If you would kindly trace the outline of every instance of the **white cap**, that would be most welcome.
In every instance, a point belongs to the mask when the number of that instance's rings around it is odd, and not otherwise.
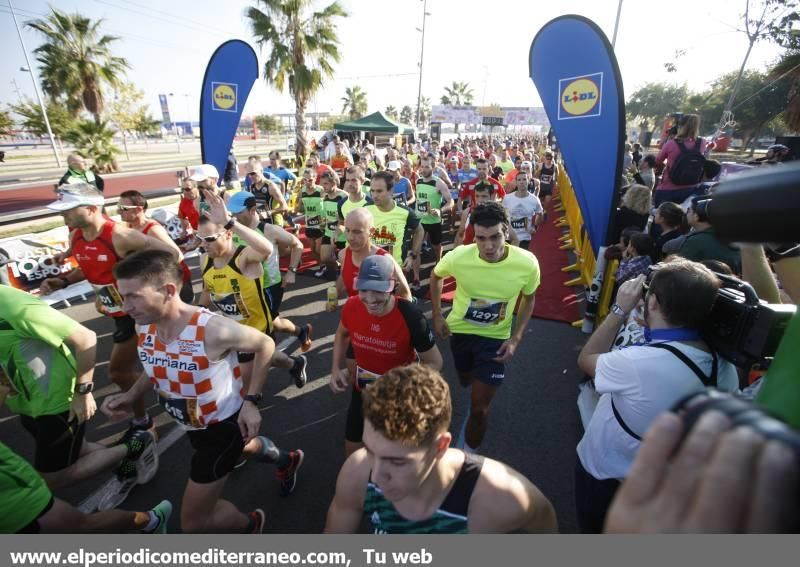
[[[94,186],[84,182],[66,184],[62,185],[57,189],[58,199],[45,207],[56,211],[66,211],[81,206],[93,206],[102,207],[104,204],[104,198],[101,192]]]
[[[207,179],[212,178],[219,179],[219,175],[217,170],[215,166],[210,164],[202,164],[194,169],[192,174],[189,179],[196,182],[203,181]]]
[[[400,161],[394,160],[388,162],[386,169],[390,171],[397,171],[401,168],[401,164]]]

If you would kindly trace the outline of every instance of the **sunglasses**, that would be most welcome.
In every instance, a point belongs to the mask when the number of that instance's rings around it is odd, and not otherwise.
[[[224,230],[215,234],[206,236],[195,235],[196,238],[206,243],[212,243],[214,242],[223,235],[225,231]]]
[[[133,205],[131,206],[119,205],[118,204],[117,208],[119,212],[124,212],[136,209],[139,206]]]
[[[192,187],[184,187],[183,186],[182,191],[186,192],[187,191],[192,191],[195,189]]]
[[[248,171],[247,176],[256,176],[259,174],[256,172],[249,172]]]

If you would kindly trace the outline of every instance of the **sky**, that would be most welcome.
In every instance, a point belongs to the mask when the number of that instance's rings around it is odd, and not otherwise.
[[[21,24],[46,15],[50,6],[104,20],[102,31],[121,37],[114,45],[114,53],[130,61],[129,80],[142,90],[154,116],[159,117],[158,93],[174,93],[169,105],[174,120],[198,120],[199,93],[207,60],[221,42],[236,38],[252,42],[262,66],[266,57],[253,40],[243,11],[256,1],[220,0],[12,0]],[[468,81],[477,105],[542,106],[527,70],[530,43],[539,29],[552,18],[572,12],[592,19],[611,39],[619,0],[550,0],[546,2],[505,1],[496,4],[477,0],[427,0],[422,91],[436,105],[451,81]],[[738,70],[747,48],[746,36],[738,31],[746,0],[623,0],[615,52],[621,69],[626,97],[644,83],[664,81],[687,84],[693,90],[703,90],[718,74]],[[350,17],[338,20],[341,62],[335,65],[335,72],[309,106],[308,111],[341,114],[345,87],[359,85],[367,94],[369,112],[407,105],[416,107],[423,10],[423,0],[340,0]],[[18,101],[18,96],[35,96],[30,74],[19,70],[26,63],[6,0],[0,0],[0,43],[4,56],[0,62],[0,106]],[[289,93],[279,93],[259,78],[245,106],[244,115],[295,112]],[[779,48],[766,42],[755,45],[746,67],[763,70],[780,55]],[[23,37],[30,56],[43,38],[33,29],[23,29]],[[674,62],[678,71],[666,74],[665,62]],[[324,6],[331,0],[313,1],[314,6]]]

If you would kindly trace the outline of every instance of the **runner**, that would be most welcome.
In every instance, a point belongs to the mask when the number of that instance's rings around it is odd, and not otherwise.
[[[119,495],[121,504],[135,484],[148,482],[159,468],[153,435],[147,431],[134,431],[123,443],[110,447],[87,442],[84,436],[87,421],[92,418],[96,410],[93,375],[96,364],[96,334],[31,294],[0,284],[0,398],[4,399],[11,411],[20,415],[20,422],[34,439],[34,466],[51,490],[78,483],[124,463],[125,472],[131,480]]]
[[[153,237],[180,250],[160,223],[146,216],[148,205],[146,198],[139,192],[134,190],[129,190],[120,194],[117,208],[122,221],[126,222],[129,227],[142,233]],[[192,303],[194,299],[194,293],[192,285],[192,276],[187,264],[182,260],[180,264],[183,271],[183,285],[180,292],[182,300],[187,303]]]
[[[535,533],[552,533],[558,531],[555,511],[547,498],[520,473],[498,461],[469,454],[449,447],[452,437],[448,430],[452,414],[451,397],[447,383],[434,369],[418,364],[392,369],[366,390],[364,397],[364,447],[349,457],[340,470],[333,500],[328,509],[325,533],[355,533],[364,517],[369,518],[373,533],[506,533],[520,531]]]
[[[266,211],[268,222],[282,227],[284,223],[284,214],[289,212],[288,206],[278,183],[272,181],[266,178],[260,162],[255,163],[248,163],[246,167],[247,178],[250,182],[249,187],[249,191],[256,196],[257,201],[265,207]]]
[[[346,171],[346,177],[344,185],[344,189],[348,196],[346,200],[341,201],[338,213],[339,223],[343,224],[346,217],[352,210],[368,205],[373,204],[372,198],[366,194],[365,189],[370,189],[364,185],[365,181],[365,176],[364,171],[359,165],[349,167]]]
[[[314,183],[315,175],[315,169],[310,159],[301,177],[301,190],[296,203],[295,214],[305,214],[305,236],[308,241],[311,252],[319,263],[321,256],[321,242],[323,234],[322,225],[322,194],[323,188]]]
[[[200,197],[199,191],[195,182],[188,178],[184,178],[181,182],[182,193],[178,209],[178,216],[181,220],[184,232],[190,234],[197,229],[199,219]]]
[[[506,194],[500,182],[490,176],[491,171],[489,165],[489,161],[483,158],[480,158],[475,161],[476,166],[477,176],[472,180],[462,184],[456,209],[459,210],[475,206],[474,190],[478,183],[489,183],[493,185],[495,191],[493,191],[495,199],[502,201]]]
[[[417,183],[417,199],[415,205],[415,211],[425,233],[429,237],[433,252],[434,261],[438,262],[442,256],[442,218],[452,210],[453,202],[450,192],[440,177],[435,176],[433,171],[434,161],[431,156],[426,156],[420,159],[420,177]],[[418,255],[414,260],[412,289],[417,292],[420,288],[420,271],[421,259]]]
[[[559,169],[553,158],[553,153],[547,150],[544,155],[544,160],[536,173],[536,177],[540,180],[540,195],[543,200],[543,204],[546,211],[549,206],[554,188],[558,178],[559,173]]]
[[[299,328],[290,320],[280,316],[280,308],[283,298],[284,288],[295,283],[297,271],[300,264],[303,251],[302,241],[281,227],[264,222],[260,223],[255,199],[252,194],[242,192],[232,196],[228,204],[228,208],[238,222],[255,231],[261,231],[273,247],[272,252],[262,264],[263,271],[262,284],[265,291],[272,320],[273,331],[297,337],[303,352],[309,351],[312,343],[312,324],[307,324]],[[279,264],[279,247],[291,249],[290,263],[286,275],[282,275]],[[233,244],[236,247],[248,245],[238,235],[233,234]]]
[[[461,385],[471,388],[471,410],[456,444],[469,452],[477,451],[486,431],[489,408],[492,399],[505,377],[505,364],[513,355],[522,338],[533,312],[535,292],[541,282],[538,262],[532,253],[506,243],[509,232],[509,220],[505,210],[499,203],[489,202],[476,207],[471,216],[471,221],[474,225],[476,244],[457,248],[444,257],[432,270],[430,282],[433,324],[438,336],[451,339],[451,349]],[[443,279],[449,276],[456,280],[456,290],[452,309],[445,321],[442,311],[441,299]],[[512,316],[519,294],[523,296],[518,311],[518,317],[512,333]]]
[[[415,214],[407,208],[396,204],[392,198],[393,176],[390,172],[378,172],[373,176],[370,194],[374,201],[374,205],[368,205],[364,208],[372,214],[375,228],[372,237],[373,243],[389,252],[405,271],[411,271],[414,259],[419,256],[424,232]],[[406,249],[410,240],[410,250]],[[407,257],[404,261],[407,250]]]
[[[132,532],[165,534],[173,505],[165,499],[149,511],[141,512],[114,510],[85,514],[59,498],[55,498],[45,482],[28,463],[0,441],[0,533],[32,534],[41,533],[109,533]],[[0,386],[0,405],[5,394]]]
[[[334,251],[334,246],[337,251],[343,249],[345,245],[345,236],[339,229],[339,207],[348,197],[347,193],[339,189],[339,180],[336,174],[325,172],[320,177],[320,182],[323,189],[322,198],[323,221],[325,224],[321,247],[321,267],[313,274],[317,277],[325,277],[330,269],[333,279],[338,268]]]
[[[263,263],[267,261],[274,249],[272,243],[261,234],[230,217],[222,200],[210,192],[206,192],[205,197],[210,206],[209,216],[201,218],[197,235],[204,243],[207,255],[202,270],[204,287],[199,304],[206,307],[212,304],[225,317],[269,335],[273,332],[273,323],[263,279],[264,273]],[[291,357],[280,351],[276,351],[271,362],[274,367],[288,369],[298,388],[302,388],[307,380],[306,374],[307,358],[302,355]],[[240,350],[238,357],[244,383],[248,385],[254,376],[254,352]],[[233,237],[238,237],[241,244],[236,244]]]
[[[137,321],[138,349],[145,373],[128,392],[107,397],[101,409],[113,420],[123,417],[135,401],[155,387],[164,410],[186,429],[193,448],[188,482],[182,498],[181,527],[184,532],[203,533],[235,532],[261,533],[266,517],[260,508],[245,515],[221,496],[227,476],[243,455],[258,461],[277,465],[277,474],[286,495],[295,489],[297,472],[303,461],[303,451],[282,451],[268,438],[258,435],[261,421],[258,405],[275,349],[273,340],[257,330],[212,313],[205,309],[185,304],[178,295],[181,277],[177,264],[165,253],[148,251],[131,255],[114,268],[125,306]],[[236,351],[246,351],[254,354],[252,378],[248,386],[244,385]],[[214,221],[225,210],[219,197],[207,192]]]
[[[59,199],[46,207],[61,213],[67,226],[71,229],[70,245],[80,268],[62,276],[44,280],[39,291],[45,295],[85,279],[95,288],[97,311],[114,319],[115,327],[112,349],[108,369],[110,379],[124,391],[131,387],[138,379],[140,371],[136,353],[135,322],[124,312],[112,270],[120,259],[133,252],[146,249],[164,250],[172,254],[177,262],[182,259],[179,251],[173,246],[107,219],[102,214],[103,197],[95,188],[87,184],[72,184],[59,189]],[[124,440],[135,430],[155,430],[152,420],[146,412],[144,401],[140,400],[134,408],[134,418]]]
[[[474,189],[474,197],[475,205],[466,209],[461,212],[461,220],[459,224],[459,228],[454,241],[454,248],[463,244],[472,244],[474,241],[474,226],[471,220],[471,215],[475,207],[483,203],[491,202],[495,201],[494,184],[484,182],[476,185]],[[515,231],[509,232],[509,241],[513,244],[517,244]]]
[[[511,230],[516,234],[519,247],[529,250],[531,241],[538,227],[541,223],[543,210],[541,203],[537,197],[529,191],[530,178],[526,172],[522,171],[515,177],[516,187],[516,192],[507,194],[503,201],[503,205],[509,213]]]
[[[363,421],[361,392],[384,374],[393,368],[414,362],[418,356],[422,362],[437,370],[442,368],[442,358],[427,321],[421,311],[409,301],[394,296],[396,277],[396,263],[387,255],[373,255],[363,260],[355,285],[358,295],[350,297],[344,305],[340,323],[335,334],[330,387],[334,393],[342,393],[353,382],[353,390],[347,417],[345,452],[347,457],[362,446]],[[347,355],[352,347],[352,359]]]
[[[370,235],[374,229],[372,214],[363,207],[350,211],[344,221],[345,231],[348,246],[339,253],[339,259],[342,267],[337,282],[337,290],[340,297],[348,298],[357,294],[355,283],[361,264],[366,257],[374,255],[389,255],[386,251],[370,242]],[[406,279],[400,267],[395,261],[396,295],[408,301],[412,301],[412,295]]]
[[[394,201],[398,204],[406,207],[410,207],[416,202],[416,196],[414,187],[409,178],[405,177],[401,174],[402,165],[399,160],[394,160],[387,163],[386,170],[393,175],[393,184],[392,189]]]

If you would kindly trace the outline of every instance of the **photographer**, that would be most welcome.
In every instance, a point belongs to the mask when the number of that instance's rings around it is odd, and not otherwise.
[[[708,216],[707,209],[710,199],[705,196],[697,196],[692,199],[691,205],[686,214],[686,218],[693,231],[688,234],[677,254],[684,258],[698,262],[704,260],[718,260],[727,264],[737,274],[741,274],[741,261],[739,251],[720,241],[713,232],[712,225]]]
[[[711,353],[699,333],[699,328],[710,312],[717,296],[719,281],[711,271],[696,262],[677,260],[652,269],[652,278],[648,283],[644,275],[623,283],[608,316],[587,342],[578,358],[578,366],[594,379],[595,387],[601,398],[582,439],[578,445],[575,475],[576,510],[582,532],[595,533],[601,531],[606,511],[622,480],[626,477],[640,444],[640,437],[657,415],[685,396],[712,384],[724,392],[738,389],[738,379],[734,366]],[[644,304],[645,343],[607,352],[628,315],[641,300]]]

